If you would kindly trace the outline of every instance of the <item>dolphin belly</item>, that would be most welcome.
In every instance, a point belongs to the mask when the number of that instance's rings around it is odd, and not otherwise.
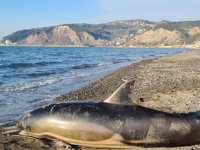
[[[89,122],[81,121],[82,120],[76,121],[63,121],[57,120],[53,118],[46,118],[48,119],[44,119],[36,121],[32,124],[31,129],[27,130],[20,131],[20,135],[36,137],[37,138],[59,139],[63,141],[71,144],[80,145],[88,147],[102,147],[102,146],[106,148],[127,148],[127,144],[123,143],[124,140],[122,136],[105,127],[101,125]]]
[[[83,120],[71,121],[64,121],[53,118],[49,118],[38,120],[33,122],[31,128],[25,129],[19,133],[21,134],[19,135],[30,136],[37,138],[57,139],[61,140],[67,143],[75,145],[79,145],[88,147],[115,148],[132,148],[133,146],[146,145],[155,145],[161,142],[155,139],[153,140],[146,139],[138,140],[129,140],[127,139],[119,133],[115,132],[112,130],[102,125],[96,123],[84,121]]]
[[[113,136],[114,132],[105,127],[98,124],[93,123],[89,122],[81,121],[82,120],[76,121],[62,121],[52,118],[46,118],[48,119],[44,119],[36,121],[32,124],[31,129],[27,130],[25,130],[21,133],[29,133],[37,135],[38,134],[46,134],[51,133],[49,134],[59,135],[62,137],[67,137],[71,139],[81,140],[86,141],[100,141],[108,139]]]

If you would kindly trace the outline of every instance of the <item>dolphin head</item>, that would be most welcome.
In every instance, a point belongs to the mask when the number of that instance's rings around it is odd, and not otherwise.
[[[31,131],[33,123],[37,120],[43,119],[45,117],[49,115],[50,107],[51,106],[47,106],[45,107],[41,107],[32,111],[29,112],[19,118],[18,124],[17,126],[23,130]]]

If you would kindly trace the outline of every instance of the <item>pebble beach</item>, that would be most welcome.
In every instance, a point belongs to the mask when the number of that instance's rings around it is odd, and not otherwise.
[[[135,80],[135,84],[131,91],[131,98],[133,103],[147,107],[167,112],[185,113],[199,111],[200,109],[200,50],[191,50],[189,51],[173,55],[166,56],[162,56],[157,58],[146,60],[136,63],[130,65],[122,68],[113,73],[106,76],[101,79],[86,86],[78,90],[70,92],[55,99],[59,102],[74,100],[103,100],[116,90],[120,85],[124,83],[124,80]],[[59,142],[52,142],[35,139],[28,137],[23,137],[16,135],[4,137],[3,143],[0,147],[0,149],[3,148],[14,150],[15,149],[25,150],[34,149],[40,150],[47,149],[51,150],[76,149],[89,149],[84,147],[73,146]],[[182,150],[199,149],[200,146],[195,145],[193,146],[182,147],[172,148],[147,148],[149,149],[166,150],[164,149],[178,150]],[[140,147],[133,147],[133,149],[145,149]]]

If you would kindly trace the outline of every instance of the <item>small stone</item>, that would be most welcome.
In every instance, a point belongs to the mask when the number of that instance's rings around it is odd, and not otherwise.
[[[144,98],[142,97],[140,97],[140,102],[144,102]]]

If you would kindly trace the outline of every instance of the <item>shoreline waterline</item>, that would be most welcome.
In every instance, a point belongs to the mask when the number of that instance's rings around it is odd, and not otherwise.
[[[0,67],[0,70],[2,67],[2,80],[4,83],[0,85],[0,106],[6,111],[1,111],[0,118],[4,118],[0,122],[7,121],[16,117],[22,114],[27,111],[31,110],[40,106],[48,104],[54,102],[55,98],[70,92],[75,91],[84,87],[116,71],[120,68],[124,67],[133,63],[137,63],[142,60],[155,58],[155,57],[173,54],[179,52],[185,51],[188,49],[127,49],[117,48],[119,49],[111,48],[79,48],[81,49],[73,48],[45,48],[41,46],[39,50],[35,47],[24,47],[17,50],[8,49],[12,51],[0,51],[3,55],[5,54],[10,56],[9,53],[18,54],[19,62],[22,58],[24,62],[19,64],[17,61],[15,64],[6,64]],[[25,60],[26,57],[29,58],[29,53],[33,53],[32,57],[35,55],[37,59],[30,62]],[[72,61],[68,64],[68,56],[73,57]],[[8,71],[14,71],[14,74],[9,73],[4,73],[5,69]],[[18,73],[17,74],[18,70],[24,70],[25,74],[23,73]],[[81,57],[77,59],[77,54]],[[79,62],[80,60],[84,60],[84,62]],[[55,54],[59,55],[54,58]],[[50,57],[50,61],[46,59]],[[43,58],[46,58],[45,63]],[[8,109],[13,110],[8,112]],[[102,57],[105,60],[101,60]],[[58,59],[62,59],[59,62]],[[76,58],[78,61],[76,64]],[[72,51],[74,53],[71,55]],[[39,56],[38,53],[41,53]],[[3,80],[4,78],[7,80]]]
[[[140,49],[139,48],[143,49],[145,48],[150,49],[148,48],[159,49],[200,49],[200,48],[191,46],[187,47],[189,46],[179,45],[181,46],[172,46],[174,45],[168,46],[95,46],[79,45],[0,45],[0,47],[47,47],[54,48],[58,47],[63,48],[92,48],[90,47],[99,48],[122,48],[127,49],[131,48],[130,49],[136,48]]]
[[[87,83],[83,86],[68,92],[67,92],[64,94],[57,97],[56,96],[55,102],[71,101],[86,100],[92,100],[90,101],[98,100],[102,100],[108,97],[110,95],[100,96],[103,98],[99,98],[98,96],[92,96],[87,95],[87,93],[89,90],[90,89],[97,85],[101,82],[105,82],[103,81],[109,78],[113,78],[113,75],[117,73],[117,72],[121,72],[122,70],[132,68],[136,65],[136,66],[144,63],[145,64],[153,61],[154,60],[164,57],[171,56],[183,53],[185,53],[195,51],[200,49],[189,49],[185,48],[184,51],[178,52],[174,54],[168,54],[151,58],[144,59],[140,60],[137,61],[112,71],[113,72],[108,73],[103,76],[99,76],[101,77],[95,79],[92,81]],[[120,83],[123,84],[124,80],[128,80],[127,79],[126,77],[122,78],[121,77]],[[119,85],[120,87],[120,84]],[[117,89],[117,86],[116,87]],[[94,98],[91,98],[92,97]]]
[[[55,98],[54,102],[58,102],[63,101],[63,97],[65,97],[65,95],[70,95],[74,93],[79,92],[86,88],[90,87],[92,85],[99,84],[96,82],[98,82],[105,79],[106,78],[108,78],[117,72],[119,72],[125,68],[128,68],[134,65],[137,65],[142,63],[146,63],[146,62],[158,59],[162,57],[169,56],[171,56],[182,53],[184,53],[187,51],[181,51],[183,52],[179,52],[175,54],[171,54],[167,55],[159,56],[151,58],[149,58],[141,60],[136,61],[130,64],[128,64],[125,66],[123,66],[114,70],[110,71],[109,71],[103,75],[98,76],[91,81],[84,84],[84,85],[72,90],[67,92],[64,94],[60,95]],[[79,99],[74,99],[75,101],[78,100],[84,100],[81,98]],[[123,78],[122,81],[122,83],[127,79]],[[192,49],[188,50],[191,51],[195,51]],[[68,99],[64,99],[67,101],[69,101]],[[89,99],[93,101],[95,99]],[[69,99],[71,100],[73,99]],[[96,100],[98,100],[97,98]]]
[[[122,79],[124,78],[128,80],[135,80],[135,84],[131,91],[131,98],[135,104],[167,112],[187,113],[190,112],[199,111],[200,109],[199,103],[200,95],[200,78],[199,74],[200,62],[200,50],[193,50],[186,52],[180,53],[173,55],[164,56],[151,59],[144,60],[121,68],[112,73],[89,85],[78,90],[63,96],[57,101],[76,100],[94,100],[103,99],[112,93],[118,87],[123,83]],[[32,139],[24,137],[16,137],[11,135],[7,137],[10,140],[6,143],[8,147],[13,147],[17,146],[24,149],[29,148],[41,149],[45,147],[49,149],[55,149],[59,147],[58,145],[50,146],[42,142],[38,139]],[[170,149],[176,150],[181,149],[185,150],[190,149],[198,149],[199,145],[190,146],[173,148]],[[166,150],[170,148],[160,148],[152,148],[158,150]],[[146,148],[136,147],[132,147],[136,149],[140,148],[142,150]],[[86,148],[78,147],[80,149],[84,149]],[[30,144],[26,143],[32,143],[30,148]]]

